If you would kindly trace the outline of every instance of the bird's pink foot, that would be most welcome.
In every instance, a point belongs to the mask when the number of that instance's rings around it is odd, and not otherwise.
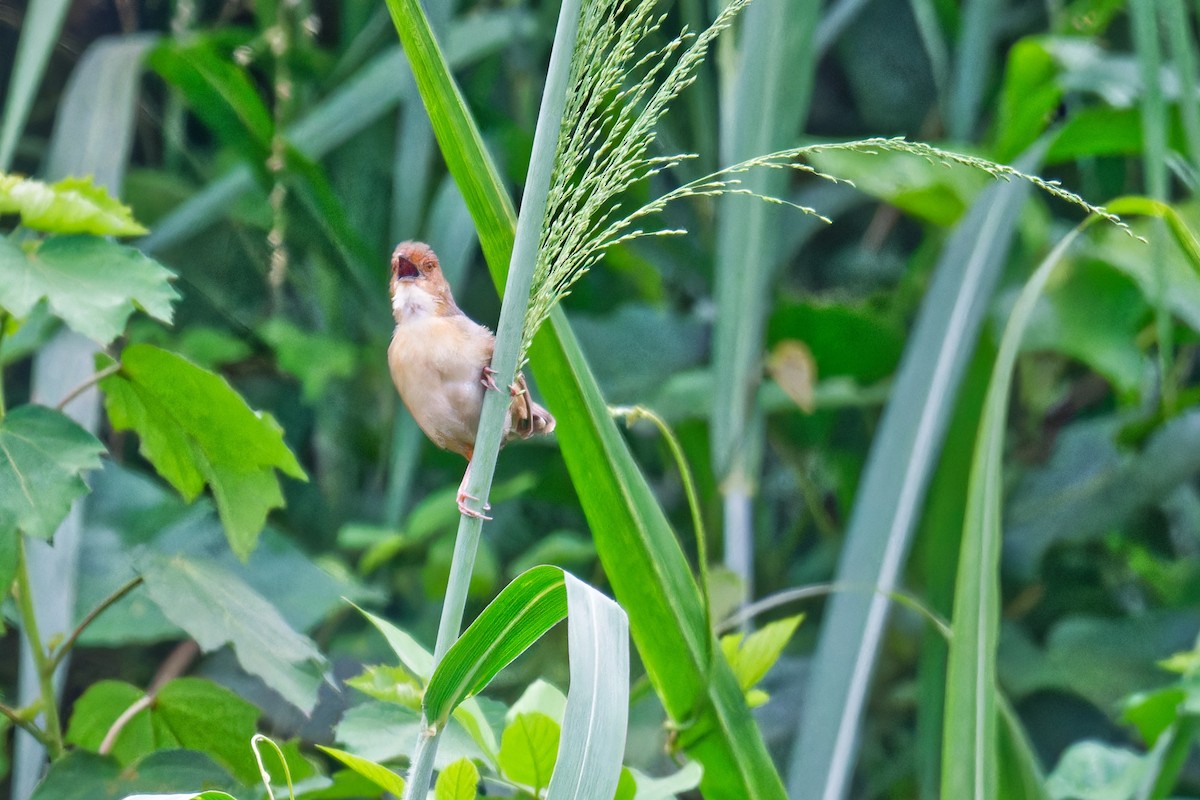
[[[457,496],[457,502],[460,513],[466,516],[488,521],[493,519],[483,513],[491,508],[489,503],[484,503],[481,511],[478,511],[466,505],[467,499],[478,503],[478,498],[468,494],[464,491],[460,490]]]
[[[485,389],[493,391],[500,391],[494,380],[494,376],[498,373],[494,369],[487,365],[483,366],[481,382]]]

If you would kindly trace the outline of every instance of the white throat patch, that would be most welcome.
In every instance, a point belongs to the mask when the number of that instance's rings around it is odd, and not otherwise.
[[[419,287],[413,281],[398,281],[396,285],[395,292],[392,299],[392,306],[397,321],[410,318],[418,318],[432,315],[435,311],[436,304],[433,296]]]

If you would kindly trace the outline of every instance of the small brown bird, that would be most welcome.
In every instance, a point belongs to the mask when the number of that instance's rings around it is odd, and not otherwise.
[[[465,500],[479,500],[466,492],[485,390],[497,390],[490,365],[496,338],[489,329],[469,319],[457,306],[434,251],[425,243],[408,241],[397,245],[392,256],[390,288],[396,325],[388,353],[391,376],[400,396],[420,428],[437,446],[463,455],[469,462],[457,496],[460,513],[488,520],[482,513],[466,506]],[[553,416],[530,398],[524,375],[518,373],[510,391],[512,397],[501,442],[551,433],[556,426]]]

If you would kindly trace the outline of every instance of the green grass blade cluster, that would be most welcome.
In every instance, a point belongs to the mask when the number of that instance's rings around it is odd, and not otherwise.
[[[596,533],[598,551],[619,602],[634,613],[629,624],[640,655],[671,717],[709,734],[698,737],[688,753],[705,765],[705,789],[720,797],[783,798],[783,787],[733,676],[724,662],[712,663],[712,634],[705,629],[700,595],[675,536],[615,424],[561,311],[552,309],[548,325],[542,327],[531,344],[530,357],[545,399],[560,422],[556,433],[591,527]],[[514,233],[514,215],[493,164],[440,56],[431,63],[414,63],[413,73],[431,116],[442,153],[471,210],[494,281],[500,286],[506,278]],[[416,11],[401,31],[402,39],[421,40],[408,48],[410,53],[437,53],[437,45]]]
[[[953,408],[957,390],[1004,262],[1020,210],[1029,193],[1028,185],[1009,183],[991,187],[982,195],[945,246],[915,325],[862,479],[839,564],[837,581],[892,591],[897,587],[925,494]],[[824,620],[814,661],[805,714],[801,717],[789,775],[789,788],[794,798],[840,798],[848,791],[855,761],[858,730],[888,612],[886,597],[844,593],[834,596]]]

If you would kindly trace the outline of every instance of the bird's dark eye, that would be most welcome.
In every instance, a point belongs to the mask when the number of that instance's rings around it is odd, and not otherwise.
[[[415,278],[419,277],[419,271],[416,265],[410,259],[398,254],[393,256],[392,265],[394,274],[397,279],[410,278]]]

